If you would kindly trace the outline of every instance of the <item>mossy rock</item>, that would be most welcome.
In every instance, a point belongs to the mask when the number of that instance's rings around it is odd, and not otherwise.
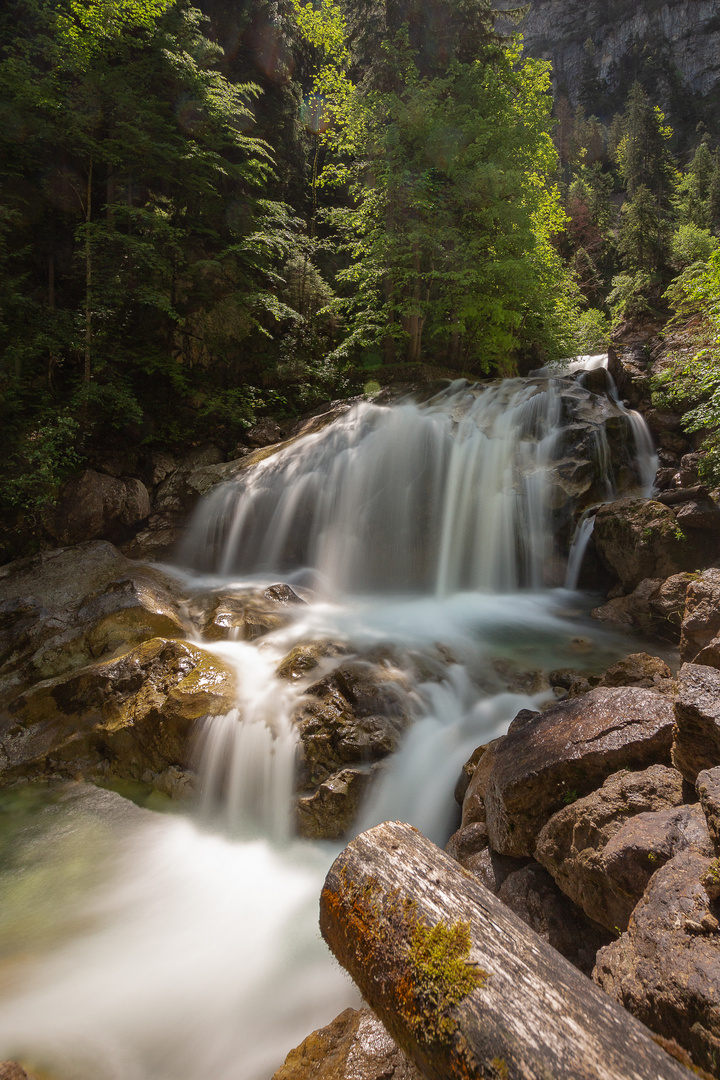
[[[183,769],[189,764],[191,727],[202,717],[224,713],[234,705],[236,694],[235,673],[216,657],[186,642],[154,638],[119,656],[51,680],[45,680],[11,702],[4,711],[1,722],[0,779],[54,775],[104,779],[109,776],[138,780],[147,772],[162,773],[171,765]]]
[[[276,673],[279,678],[298,680],[318,667],[323,658],[333,658],[348,654],[348,648],[342,644],[326,641],[305,643],[296,646],[290,651],[277,667]]]

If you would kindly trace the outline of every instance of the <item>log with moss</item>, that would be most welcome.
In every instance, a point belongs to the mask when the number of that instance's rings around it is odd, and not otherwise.
[[[388,821],[358,836],[338,857],[329,872],[321,895],[321,933],[393,1037],[429,1080],[668,1080],[689,1080],[691,1074],[656,1045],[649,1031],[534,933],[475,878],[410,825]]]

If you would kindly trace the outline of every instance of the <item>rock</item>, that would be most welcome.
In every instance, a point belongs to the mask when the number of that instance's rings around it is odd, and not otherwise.
[[[329,1025],[314,1032],[288,1054],[284,1064],[274,1075],[272,1080],[422,1080],[421,1074],[395,1043],[375,1015],[367,1007],[360,1010],[347,1009]]]
[[[597,951],[610,942],[610,936],[607,931],[592,922],[562,893],[549,873],[536,862],[530,862],[527,866],[512,872],[505,878],[498,891],[499,898],[542,938],[580,969],[590,976],[595,963]]]
[[[706,820],[709,833],[717,854],[720,854],[720,767],[702,771],[697,775],[696,788]]]
[[[68,545],[102,537],[113,539],[131,527],[137,525],[150,515],[150,501],[148,491],[138,478],[117,478],[88,469],[65,485],[60,498],[47,516],[45,523],[48,533],[63,544]]]
[[[189,734],[196,721],[206,716],[228,712],[236,700],[235,675],[223,662],[193,644],[154,638],[122,655],[40,683],[10,702],[0,713],[0,778],[55,776],[67,777],[141,779],[146,772],[163,773],[170,767],[188,768],[191,750]]]
[[[49,552],[10,564],[0,570],[0,696],[7,701],[39,680],[55,677],[152,637],[188,636],[193,626],[184,613],[177,583],[157,569],[129,562],[109,543],[98,541]]]
[[[625,628],[635,628],[647,635],[670,641],[678,641],[685,607],[685,598],[688,587],[695,575],[681,572],[666,579],[644,579],[633,592],[626,596],[618,596],[592,611],[592,618]]]
[[[224,594],[218,593],[195,597],[188,608],[203,638],[209,641],[232,639],[251,641],[288,625],[293,620],[295,604],[268,594],[268,590],[260,595],[256,592]]]
[[[720,671],[712,667],[695,664],[683,664],[678,677],[678,692],[675,704],[675,725],[672,758],[673,762],[689,782],[695,783],[698,773],[720,764]]]
[[[462,867],[479,879],[483,885],[497,896],[503,883],[508,876],[520,870],[531,861],[526,858],[514,858],[498,854],[489,847],[485,847],[473,854],[465,855],[461,863]]]
[[[5,1061],[0,1063],[0,1080],[37,1080],[34,1074],[27,1072],[21,1065],[16,1062]]]
[[[593,978],[608,993],[648,1026],[666,1038],[674,1039],[690,1053],[695,1063],[717,1075],[720,1055],[720,935],[712,928],[714,916],[703,880],[713,862],[691,849],[677,855],[654,874],[646,892],[634,911],[627,931],[620,938],[599,952]]]
[[[284,583],[278,583],[269,587],[265,590],[264,595],[266,599],[284,605],[301,605],[305,603],[294,591],[290,586]]]
[[[332,660],[349,653],[349,649],[345,645],[332,642],[331,641],[304,643],[294,647],[281,662],[275,671],[278,677],[295,681],[306,676],[310,671],[315,671],[324,659],[328,658]]]
[[[474,822],[485,822],[486,817],[484,801],[487,782],[494,759],[493,754],[494,748],[500,740],[496,739],[476,749],[470,761],[477,755],[477,759],[462,802],[462,826],[464,827]]]
[[[245,438],[248,444],[254,448],[259,448],[278,443],[283,440],[284,436],[283,430],[277,422],[269,418],[264,418],[257,423],[245,433]]]
[[[683,571],[691,571],[711,561],[716,549],[715,541],[709,545],[693,531],[688,537],[681,528],[672,509],[655,500],[627,498],[599,507],[595,520],[594,537],[596,549],[602,562],[617,580],[625,593],[632,592],[644,578],[665,578]]]
[[[676,509],[676,521],[682,530],[688,529],[713,532],[720,530],[720,508],[711,498],[707,497],[702,499],[687,501]]]
[[[550,672],[549,679],[552,687],[564,692],[565,697],[575,697],[588,692],[596,687],[600,681],[600,676],[591,672],[568,668],[555,670]],[[558,695],[561,699],[564,695]]]
[[[296,801],[295,823],[298,835],[306,839],[319,840],[340,840],[349,832],[359,815],[378,766],[366,768],[346,768],[336,771],[310,794],[300,794]]]
[[[539,834],[535,857],[552,875],[560,889],[592,919],[609,930],[618,932],[626,928],[633,909],[642,895],[652,874],[679,851],[691,846],[709,855],[709,838],[703,814],[698,805],[682,806],[683,792],[682,776],[675,770],[656,765],[642,772],[622,772],[609,777],[600,789],[566,807],[551,818]]]
[[[293,718],[299,737],[297,772],[299,799],[298,821],[301,835],[338,839],[350,827],[374,772],[373,766],[395,750],[402,734],[411,719],[407,696],[409,690],[396,670],[388,670],[382,664],[356,660],[344,663],[309,688],[305,699]]]
[[[564,806],[568,799],[581,797],[598,787],[608,776],[622,768],[637,769],[658,761],[669,763],[673,717],[672,702],[647,688],[597,688],[589,693],[555,705],[541,714],[516,717],[504,737],[493,747],[494,760],[485,791],[485,809],[491,846],[499,853],[516,856],[533,854],[538,833],[553,814]]]
[[[603,674],[598,685],[610,687],[629,686],[653,687],[662,686],[671,678],[671,672],[666,663],[660,658],[644,652],[629,655],[606,670]]]
[[[716,639],[720,633],[720,569],[710,568],[697,573],[688,584],[684,613],[681,629],[680,656],[683,661],[696,662],[716,667],[720,667],[720,645]],[[705,658],[700,661],[699,654],[705,650]],[[711,658],[717,659],[717,663],[708,663]]]
[[[445,852],[465,867],[466,860],[476,855],[488,847],[488,841],[487,828],[484,822],[476,821],[462,827],[452,835],[445,846]]]

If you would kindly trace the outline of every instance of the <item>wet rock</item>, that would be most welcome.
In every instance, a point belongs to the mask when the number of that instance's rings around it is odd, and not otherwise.
[[[454,798],[461,807],[478,763],[486,750],[486,745],[482,745],[474,750],[471,756],[464,764],[454,790]]]
[[[551,818],[539,835],[535,858],[551,873],[557,884],[590,918],[611,931],[625,929],[633,909],[643,893],[652,874],[680,850],[691,846],[708,853],[709,836],[702,812],[697,804],[692,807],[682,805],[683,791],[682,777],[676,770],[657,765],[639,772],[622,772],[609,777],[600,789],[566,807]]]
[[[298,818],[301,835],[332,838],[342,836],[354,819],[372,773],[372,766],[396,749],[401,735],[410,721],[407,695],[409,688],[398,671],[379,664],[356,660],[344,663],[309,688],[304,702],[293,718],[299,737],[297,772],[300,811]]]
[[[485,745],[477,748],[470,760],[477,758],[462,803],[462,827],[467,826],[474,822],[485,822],[486,818],[484,800],[487,783],[494,760],[493,752],[495,747],[500,740],[496,739]]]
[[[117,478],[88,469],[65,485],[60,498],[46,518],[45,524],[48,532],[62,544],[69,545],[98,538],[115,538],[131,527],[148,518],[151,509],[149,495],[145,485],[137,478]]]
[[[367,1007],[360,1010],[347,1009],[329,1025],[312,1033],[296,1048],[289,1053],[283,1066],[275,1072],[272,1080],[422,1080],[421,1074],[395,1043],[375,1015]]]
[[[675,703],[675,726],[672,753],[673,762],[689,782],[694,783],[699,773],[720,764],[720,671],[712,667],[696,664],[683,664],[678,677],[678,691]]]
[[[626,498],[600,507],[596,515],[594,533],[595,545],[601,561],[618,581],[624,593],[632,592],[646,578],[665,578],[683,571],[692,571],[711,560],[716,547],[707,543],[693,531],[688,536],[681,528],[672,509],[655,500]]]
[[[345,768],[337,771],[319,785],[312,793],[299,795],[296,801],[295,823],[298,835],[307,839],[340,840],[347,834],[359,816],[366,795],[372,783],[377,766],[368,768]]]
[[[15,1062],[6,1061],[0,1063],[0,1080],[37,1080],[36,1075],[26,1071],[19,1063]]]
[[[599,952],[593,978],[607,992],[649,1027],[667,1038],[674,1039],[689,1052],[695,1063],[717,1075],[717,1064],[720,1059],[720,936],[713,926],[717,922],[713,905],[702,882],[713,862],[691,849],[677,855],[652,876],[648,889],[632,914],[627,933]]]
[[[162,774],[170,767],[187,768],[191,751],[190,731],[199,718],[226,712],[233,706],[236,696],[235,675],[223,662],[193,644],[154,638],[122,655],[40,683],[10,702],[0,713],[0,778],[55,776],[95,778],[113,777],[140,780],[146,772]]]
[[[694,575],[687,588],[685,606],[681,629],[680,654],[682,660],[699,663],[720,668],[720,575],[720,569],[711,568]]]
[[[553,688],[564,692],[564,696],[571,698],[587,693],[598,685],[601,677],[591,672],[568,668],[569,669],[558,669],[550,672],[549,680]]]
[[[177,584],[160,570],[127,561],[110,543],[97,541],[56,550],[10,564],[0,570],[0,696],[7,701],[39,680],[54,677],[152,637],[186,636],[193,628],[184,614]]]
[[[349,653],[349,649],[343,644],[327,641],[300,644],[294,647],[281,662],[276,669],[278,677],[294,681],[307,676],[309,672],[316,670],[324,659],[329,659],[333,660]]]
[[[638,769],[655,762],[669,762],[673,720],[672,703],[665,697],[645,688],[598,688],[585,695],[557,704],[541,714],[517,717],[493,749],[494,759],[486,787],[484,799],[490,844],[499,853],[516,856],[533,854],[538,833],[553,814],[563,807],[569,798],[578,798],[597,788],[608,776],[622,768]]]
[[[499,898],[543,939],[556,949],[572,963],[587,974],[591,974],[598,950],[610,942],[611,936],[607,931],[590,920],[562,893],[549,873],[536,862],[530,862],[527,866],[512,872],[505,878],[498,891]]]
[[[700,772],[697,777],[696,788],[705,817],[710,836],[717,854],[720,854],[720,766],[712,769]]]
[[[284,605],[298,605],[306,603],[294,591],[290,586],[284,583],[277,583],[265,590],[264,595],[266,599]]]
[[[227,594],[218,593],[195,597],[188,609],[199,631],[206,640],[213,641],[230,639],[252,641],[290,624],[295,616],[296,605],[284,599],[279,599],[268,590],[263,593],[252,592]]]

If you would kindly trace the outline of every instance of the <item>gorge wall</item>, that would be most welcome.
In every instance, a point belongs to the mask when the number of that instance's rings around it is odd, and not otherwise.
[[[577,103],[588,70],[586,42],[592,41],[597,78],[608,81],[611,90],[619,75],[619,70],[626,57],[646,46],[656,60],[666,56],[677,70],[684,86],[693,93],[704,96],[717,91],[720,80],[720,2],[716,0],[594,0],[582,3],[577,0],[533,0],[529,13],[519,24],[529,55],[553,61],[556,88],[567,93],[573,103]]]

